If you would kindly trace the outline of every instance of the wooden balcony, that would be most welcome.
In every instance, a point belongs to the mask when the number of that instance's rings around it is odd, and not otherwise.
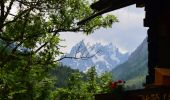
[[[121,95],[122,96],[121,100],[170,100],[170,87],[156,87],[152,88],[141,89],[135,90],[130,90],[122,92]],[[108,94],[99,94],[95,95],[95,100],[119,100],[121,99],[117,99],[114,94],[110,93]]]

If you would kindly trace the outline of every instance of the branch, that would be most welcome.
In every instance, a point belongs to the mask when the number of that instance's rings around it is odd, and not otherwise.
[[[9,12],[8,14],[14,17],[17,16]],[[8,11],[4,11],[5,15],[7,12]],[[0,9],[1,11],[1,7]]]
[[[15,0],[11,0],[11,1],[8,7],[7,6],[7,10],[4,16],[4,20],[2,21],[6,21],[5,20],[9,14],[13,4]]]
[[[55,34],[58,34],[60,32],[76,32],[83,31],[85,30],[80,30],[81,27],[76,27],[78,28],[66,29],[60,29],[49,31],[52,33],[54,33],[52,37],[49,41],[46,42],[42,45],[36,50],[35,49],[35,53],[39,52],[42,48],[46,46],[51,40],[51,39],[55,38],[53,37],[57,35]]]
[[[28,1],[15,0],[22,4],[26,6],[34,5],[32,4],[36,5],[34,4],[39,4],[44,3],[39,1],[41,0],[35,1],[26,2]],[[30,5],[28,5],[28,4],[29,4]]]
[[[77,48],[77,49],[74,55],[76,56],[67,56],[65,55],[60,58],[54,62],[60,61],[64,59],[77,59],[86,60],[95,56],[101,51],[99,49],[96,53],[95,51],[95,54],[91,55],[90,56],[88,52],[85,56],[85,49],[79,58],[78,56],[77,58],[77,54],[81,51],[82,51],[81,47],[81,43]]]
[[[15,48],[13,48],[12,53],[13,54],[17,51],[18,47],[22,45],[23,41],[21,41],[17,46],[16,44]]]
[[[30,7],[32,8],[29,8],[25,10],[23,10],[20,14],[16,15],[12,21],[9,21],[3,24],[3,27],[11,23],[16,22],[20,17],[21,19],[21,16],[28,12],[29,12],[34,9],[34,7]]]
[[[25,16],[25,17],[22,30],[21,31],[21,36],[19,36],[21,39],[20,43],[12,50],[12,53],[15,53],[19,46],[20,47],[23,43],[24,41],[28,39],[26,38],[27,39],[23,39],[23,37],[25,33],[25,29],[27,25],[29,15],[29,11]]]
[[[4,11],[5,4],[4,6],[4,0],[1,0],[0,6],[1,10],[1,11],[0,15],[1,13],[0,18],[0,32],[2,32],[3,25],[4,13],[5,9]]]
[[[45,42],[44,44],[40,46],[36,51],[35,49],[35,53],[39,52],[42,48],[46,46],[49,42]]]
[[[11,44],[19,40],[21,38],[19,37],[15,39],[11,39],[6,37],[3,37],[1,34],[0,36],[0,40],[1,38],[2,40]],[[39,37],[39,34],[35,34],[30,36],[25,37],[24,41],[30,39],[34,37]]]
[[[59,59],[58,59],[55,61],[53,62],[57,62],[60,61],[64,59],[77,59],[86,60],[95,56],[97,56],[95,55],[99,53],[96,53],[90,56],[88,56],[76,57],[66,56],[62,57]]]
[[[24,1],[16,0],[17,1],[20,3],[25,4],[33,4],[38,2],[34,2],[32,1],[33,2],[28,2]]]
[[[46,46],[54,37],[55,36],[60,32],[76,32],[80,31],[80,29],[79,31],[80,27],[76,28],[70,29],[59,29],[51,31],[49,32],[54,33],[52,37],[49,41],[46,42],[42,45],[36,50],[35,49],[35,53],[39,52],[42,48]]]
[[[54,37],[55,36],[59,33],[57,32],[55,33],[54,33],[50,40],[46,42],[42,45],[36,50],[35,51],[36,54],[38,52],[50,42],[51,42],[51,41]]]
[[[56,33],[57,32],[84,32],[86,30],[80,30],[81,27],[76,27],[78,28],[66,29],[59,29],[51,31],[52,32]]]
[[[44,9],[46,8],[42,8],[41,4],[46,3],[41,0],[35,1],[36,2],[32,1],[28,2],[29,1],[16,0],[18,2],[22,5],[29,7],[33,7],[38,10]]]
[[[4,8],[5,8],[4,0],[1,0],[0,6],[1,10],[1,18],[0,19],[3,19],[4,17],[4,10],[5,12]]]
[[[77,57],[77,55],[81,50],[81,44],[80,44],[77,49],[75,53],[75,57]]]

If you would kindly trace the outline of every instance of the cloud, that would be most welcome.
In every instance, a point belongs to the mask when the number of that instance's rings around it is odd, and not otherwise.
[[[112,28],[104,29],[103,28],[96,31],[92,34],[87,36],[81,33],[63,33],[61,34],[61,38],[66,40],[66,41],[61,43],[62,45],[66,45],[68,47],[63,49],[62,51],[68,52],[72,46],[83,39],[87,42],[85,43],[89,42],[93,44],[97,42],[100,42],[104,44],[112,42],[112,43],[118,47],[124,52],[129,51],[127,52],[131,52],[135,50],[137,46],[139,46],[146,36],[146,30],[148,29],[143,27],[144,9],[138,8],[137,9],[134,5],[132,6],[117,10],[110,13],[113,14],[117,16],[119,20],[119,22],[113,24]]]
[[[104,38],[102,39],[109,41],[107,42],[111,42],[120,48],[127,51],[131,52],[136,49],[136,48],[143,40],[146,36],[146,30],[148,29],[143,27],[144,9],[141,9],[137,8],[133,5],[134,6],[127,7],[116,11],[110,12],[113,14],[117,16],[119,20],[119,22],[114,24],[113,25],[111,29],[103,29],[96,31],[93,35],[94,38]]]
[[[68,32],[64,32],[66,33],[61,33],[60,36],[61,39],[65,41],[61,41],[60,45],[65,46],[67,46],[65,48],[61,48],[62,51],[65,52],[69,52],[74,45],[82,40],[84,40],[84,41],[87,45],[89,43],[91,45],[97,43],[106,44],[109,42],[102,40],[104,39],[96,39],[90,35],[88,35],[88,36],[82,33],[76,33]]]

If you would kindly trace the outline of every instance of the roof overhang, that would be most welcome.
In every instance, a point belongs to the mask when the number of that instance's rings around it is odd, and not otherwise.
[[[136,7],[143,7],[144,5],[144,0],[100,0],[97,2],[92,4],[91,7],[95,12],[96,10],[96,13],[83,20],[79,22],[78,21],[78,25],[79,25],[83,24],[89,20],[90,20],[96,17],[105,13],[119,9],[125,7],[135,4],[138,6]]]

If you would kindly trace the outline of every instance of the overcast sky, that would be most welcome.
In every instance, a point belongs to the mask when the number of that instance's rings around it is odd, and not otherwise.
[[[103,44],[112,43],[116,46],[123,52],[133,52],[140,44],[146,37],[146,32],[147,28],[143,27],[143,21],[145,13],[143,8],[137,8],[135,7],[137,6],[133,5],[122,9],[111,12],[113,14],[117,16],[119,21],[118,23],[114,23],[112,27],[113,28],[104,29],[100,29],[96,31],[92,34],[87,36],[82,34],[83,33],[61,33],[61,38],[66,40],[65,41],[60,44],[68,47],[62,49],[62,51],[67,52],[69,52],[72,46],[84,39],[86,43],[88,42],[92,44],[99,42]]]

